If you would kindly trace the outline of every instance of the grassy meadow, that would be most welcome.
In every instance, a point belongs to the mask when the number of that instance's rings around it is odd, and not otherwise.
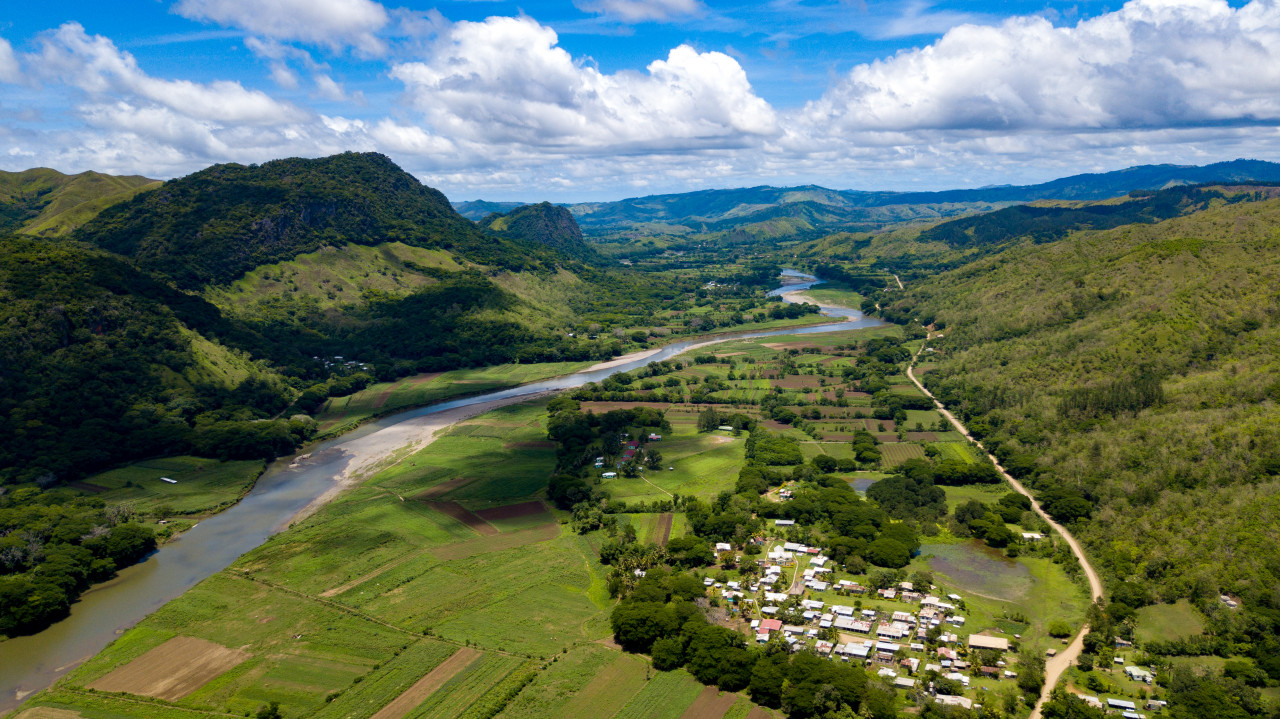
[[[590,366],[591,362],[562,362],[564,363],[514,364],[456,370],[448,372],[415,375],[392,382],[377,383],[346,397],[330,398],[318,411],[315,417],[322,435],[338,435],[371,418],[403,409],[431,404],[456,397],[497,390],[571,373]]]

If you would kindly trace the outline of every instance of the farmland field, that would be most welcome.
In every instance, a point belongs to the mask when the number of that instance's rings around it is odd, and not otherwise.
[[[404,716],[413,719],[453,719],[461,715],[524,663],[524,659],[486,652],[474,661],[468,663],[423,700],[417,707]],[[459,652],[474,651],[463,648]]]
[[[677,670],[669,672],[660,672],[614,716],[614,719],[680,719],[684,712],[698,697],[705,688],[684,670]]]
[[[544,502],[537,500],[533,500],[527,502],[479,510],[475,514],[485,521],[503,531],[509,531],[532,528],[555,522],[555,517]]]
[[[613,715],[645,686],[651,671],[645,659],[632,655],[618,653],[612,662],[603,667],[563,708],[558,715],[562,719],[574,719],[578,717],[593,716],[608,717]]]
[[[879,449],[883,458],[883,463],[886,468],[893,468],[910,459],[922,459],[926,456],[922,447],[916,444],[898,443],[880,444]]]
[[[967,442],[933,442],[928,445],[939,451],[939,460],[946,460],[951,459],[960,461],[970,464],[977,461],[975,454]]]
[[[373,719],[400,719],[420,705],[450,680],[482,656],[480,652],[468,647],[460,648],[385,706],[373,715]]]
[[[696,699],[681,716],[681,719],[721,719],[725,714],[739,699],[736,694],[721,692],[714,687],[709,686],[704,688]]]
[[[580,704],[576,698],[590,685],[595,685],[600,674],[609,671],[625,688],[638,681],[634,690],[622,697],[624,703],[643,686],[650,671],[643,660],[637,657],[622,654],[616,650],[592,643],[580,645],[557,657],[555,661],[537,675],[531,684],[522,691],[499,716],[499,719],[554,719],[571,716],[567,710]],[[625,659],[631,659],[631,664],[619,664]],[[624,672],[620,671],[623,667],[632,667]]]
[[[90,684],[89,688],[109,692],[123,692],[174,701],[189,695],[213,679],[248,659],[249,654],[204,640],[180,636],[169,640]]]

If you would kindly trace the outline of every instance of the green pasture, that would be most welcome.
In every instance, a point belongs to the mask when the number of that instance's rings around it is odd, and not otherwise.
[[[593,364],[589,362],[562,362],[560,363],[512,364],[456,370],[437,375],[417,375],[390,382],[375,384],[349,396],[332,398],[323,405],[315,417],[323,434],[341,434],[365,420],[400,409],[431,404],[455,397],[502,389],[575,372]]]
[[[470,482],[438,498],[459,502],[474,510],[508,504],[538,496],[554,469],[555,449],[549,446],[528,446],[529,443],[545,444],[545,402],[537,401],[499,408],[454,426],[430,445],[380,473],[368,482],[367,486],[384,490],[406,498],[418,495],[434,485],[460,477],[471,478]]]
[[[977,500],[985,504],[992,504],[998,502],[1000,498],[1013,491],[1008,484],[1002,482],[997,484],[981,484],[957,486],[947,486],[943,487],[946,494],[948,511],[952,512],[960,505],[972,500]]]
[[[162,517],[202,514],[219,510],[233,504],[251,488],[265,466],[262,460],[224,462],[214,459],[181,456],[148,460],[92,476],[84,480],[84,484],[107,489],[94,494],[110,504],[128,504],[141,514]],[[161,476],[176,480],[176,484],[163,483]]]
[[[689,425],[649,446],[661,452],[663,459],[660,470],[645,470],[642,477],[633,478],[619,477],[603,481],[601,486],[614,499],[630,501],[652,501],[658,499],[670,499],[669,494],[695,495],[704,499],[710,499],[720,492],[733,487],[745,459],[745,435],[735,438],[723,432],[697,434],[694,425]]]
[[[1158,604],[1140,608],[1137,612],[1137,624],[1134,635],[1140,642],[1159,641],[1169,641],[1203,633],[1205,625],[1201,613],[1184,598],[1173,604]]]

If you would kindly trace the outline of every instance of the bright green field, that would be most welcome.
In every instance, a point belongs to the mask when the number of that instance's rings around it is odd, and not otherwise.
[[[513,364],[450,371],[442,374],[415,375],[394,382],[374,384],[350,396],[329,399],[315,415],[322,434],[333,435],[347,431],[364,420],[399,409],[430,404],[454,397],[492,391],[571,373],[590,366],[591,362],[561,362],[563,363]]]
[[[1004,482],[998,484],[982,485],[947,486],[943,488],[946,494],[948,510],[953,513],[955,508],[971,500],[977,500],[986,504],[996,503],[1002,497],[1013,490]]]
[[[613,498],[631,501],[650,501],[669,498],[669,492],[709,499],[724,490],[733,488],[745,459],[745,436],[733,438],[724,433],[697,434],[694,424],[673,424],[674,431],[652,446],[663,455],[662,469],[646,470],[642,477],[605,480],[602,486]]]
[[[251,488],[266,465],[261,460],[221,462],[213,459],[190,457],[170,457],[149,460],[89,477],[84,482],[108,490],[95,495],[109,503],[129,503],[141,514],[165,517],[181,514],[197,514],[219,510],[234,503]],[[177,485],[161,481],[161,476],[177,480]]]
[[[946,460],[951,459],[965,462],[966,464],[975,463],[977,459],[974,451],[967,442],[935,442],[928,445],[940,451],[939,460]]]
[[[1204,630],[1204,621],[1199,612],[1184,598],[1173,604],[1159,604],[1140,608],[1137,612],[1138,623],[1135,632],[1136,637],[1140,642],[1153,641],[1168,641],[1188,636],[1201,634]]]
[[[670,672],[658,672],[653,679],[629,702],[615,715],[613,719],[678,719],[702,691],[703,686],[683,669]]]

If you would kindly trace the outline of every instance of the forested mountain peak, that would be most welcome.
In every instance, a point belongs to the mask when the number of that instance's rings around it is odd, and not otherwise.
[[[333,244],[373,244],[396,241],[419,246],[455,246],[465,253],[484,244],[475,227],[455,212],[442,193],[423,185],[385,156],[377,153],[347,153],[319,159],[290,158],[257,165],[220,164],[169,182],[157,190],[110,209],[80,231],[76,238],[134,258],[145,268],[161,271],[186,288],[231,281],[257,265],[283,260]]]
[[[562,206],[544,202],[517,208],[504,215],[490,215],[480,224],[505,236],[550,247],[567,256],[582,260],[591,257],[595,253],[584,243],[582,231],[569,210]]]

